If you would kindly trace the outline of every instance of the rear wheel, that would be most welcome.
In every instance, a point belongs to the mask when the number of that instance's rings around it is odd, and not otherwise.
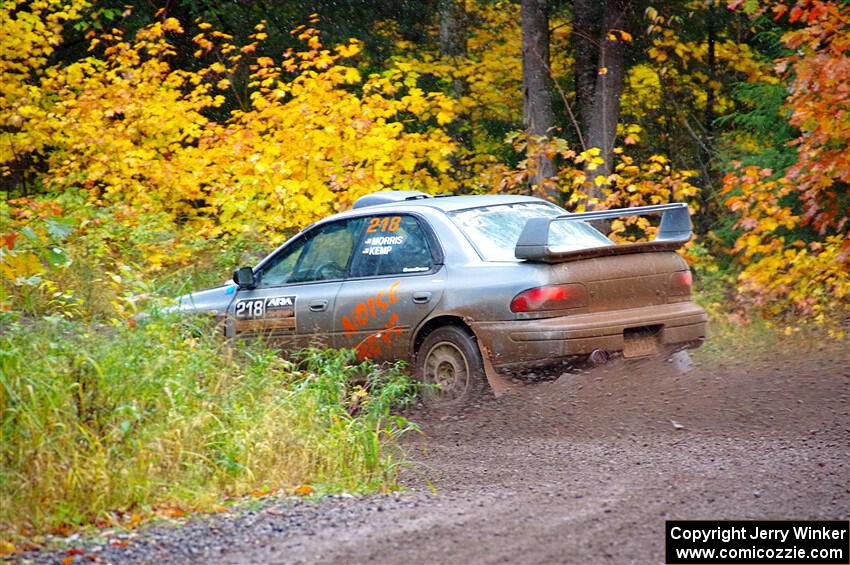
[[[455,326],[443,326],[428,334],[419,349],[416,358],[416,376],[423,383],[434,386],[426,388],[423,394],[426,402],[443,405],[451,405],[462,404],[479,395],[483,389],[486,381],[481,354],[474,336],[462,328]]]

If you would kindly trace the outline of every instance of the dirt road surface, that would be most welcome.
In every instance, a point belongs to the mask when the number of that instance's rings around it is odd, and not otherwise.
[[[665,519],[850,518],[850,354],[846,349],[814,350],[783,351],[766,361],[743,361],[685,367],[680,363],[661,362],[632,367],[621,365],[563,377],[555,382],[526,385],[502,399],[488,398],[461,411],[414,410],[410,417],[421,424],[423,433],[409,438],[405,445],[414,464],[402,474],[407,492],[363,498],[331,498],[319,503],[281,503],[239,518],[203,520],[178,529],[158,529],[124,549],[105,548],[102,558],[110,561],[268,563],[663,563],[663,536]]]

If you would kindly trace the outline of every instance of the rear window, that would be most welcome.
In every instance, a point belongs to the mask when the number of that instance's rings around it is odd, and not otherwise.
[[[457,211],[450,214],[451,218],[470,240],[485,261],[515,261],[515,247],[523,228],[528,220],[535,217],[553,217],[565,214],[565,211],[553,205],[542,203],[519,203],[488,206]],[[591,226],[583,222],[574,222],[563,221],[553,223],[550,228],[549,245],[553,251],[570,251],[610,245],[614,243]]]

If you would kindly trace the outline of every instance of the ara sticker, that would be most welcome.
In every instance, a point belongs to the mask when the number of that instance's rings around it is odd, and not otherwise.
[[[295,309],[296,296],[282,296],[259,298],[251,298],[238,300],[235,305],[235,315],[242,329],[252,329],[261,327],[265,329],[295,329],[296,324]]]

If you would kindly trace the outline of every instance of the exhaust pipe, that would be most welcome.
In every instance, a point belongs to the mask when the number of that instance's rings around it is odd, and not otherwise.
[[[609,353],[605,351],[600,349],[596,349],[590,354],[589,359],[594,366],[598,366],[602,365],[607,364],[610,359]]]

